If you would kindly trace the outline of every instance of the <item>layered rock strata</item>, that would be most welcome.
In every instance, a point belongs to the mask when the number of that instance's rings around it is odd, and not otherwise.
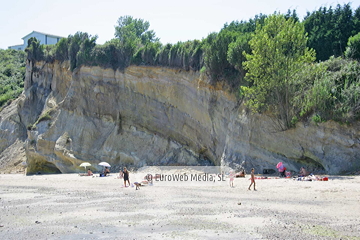
[[[102,161],[109,162],[116,171],[122,166],[139,167],[153,165],[201,165],[205,164],[239,166],[244,160],[246,169],[255,168],[257,173],[265,169],[275,169],[276,164],[280,161],[284,162],[289,170],[297,171],[301,165],[321,169],[330,174],[346,173],[360,167],[360,124],[348,126],[330,122],[317,124],[311,123],[298,123],[295,128],[279,132],[274,126],[274,120],[264,115],[248,114],[243,106],[235,96],[222,88],[209,85],[206,78],[199,73],[159,67],[131,66],[122,72],[96,67],[82,67],[71,72],[67,62],[61,63],[56,62],[52,64],[38,63],[33,67],[28,63],[25,84],[25,92],[20,98],[1,112],[0,133],[0,147],[2,152],[16,141],[25,142],[27,174],[37,173],[35,172],[58,173],[78,172],[80,164],[85,161],[99,169],[97,164]]]

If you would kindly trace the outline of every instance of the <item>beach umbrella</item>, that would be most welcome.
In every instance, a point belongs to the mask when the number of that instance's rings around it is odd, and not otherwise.
[[[105,162],[100,162],[98,165],[106,167],[111,167],[109,163]]]
[[[99,165],[104,167],[103,169],[105,172],[105,168],[104,170],[105,167],[111,167],[109,163],[105,162],[101,162],[97,165]]]
[[[83,162],[85,163],[80,164],[80,167],[84,167],[85,169],[86,172],[86,167],[92,166],[91,165],[91,164],[87,162]]]
[[[277,167],[278,171],[280,172],[284,172],[285,171],[285,167],[282,162],[279,162],[276,167]]]

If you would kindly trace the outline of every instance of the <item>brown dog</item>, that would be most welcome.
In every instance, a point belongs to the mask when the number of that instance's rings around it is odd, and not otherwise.
[[[141,183],[135,182],[134,183],[135,187],[136,185],[136,190],[139,190],[141,185]]]

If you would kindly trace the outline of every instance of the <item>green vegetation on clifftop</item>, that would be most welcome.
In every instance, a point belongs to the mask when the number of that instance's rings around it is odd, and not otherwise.
[[[308,14],[301,23],[294,9],[283,15],[278,13],[268,16],[260,14],[247,21],[226,23],[218,33],[214,32],[201,40],[191,40],[174,44],[162,44],[153,30],[149,30],[149,22],[129,16],[120,17],[115,28],[115,38],[102,45],[96,45],[97,36],[92,36],[88,33],[78,32],[63,39],[53,46],[43,46],[35,39],[30,39],[27,50],[29,61],[70,61],[71,70],[83,66],[98,66],[122,71],[130,65],[143,65],[168,67],[196,71],[206,74],[211,84],[226,83],[230,91],[235,93],[244,100],[247,106],[254,111],[272,115],[278,118],[278,129],[283,130],[293,126],[298,121],[311,118],[316,122],[331,120],[349,123],[360,119],[360,110],[359,90],[360,84],[359,74],[360,30],[360,7],[353,11],[349,4],[339,5],[334,9],[322,7],[318,10]]]

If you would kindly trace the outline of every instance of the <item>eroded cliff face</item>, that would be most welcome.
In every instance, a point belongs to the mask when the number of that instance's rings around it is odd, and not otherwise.
[[[255,167],[257,172],[267,169],[275,169],[276,164],[280,161],[284,162],[288,169],[297,171],[302,164],[324,169],[329,175],[354,171],[360,167],[360,124],[347,126],[329,122],[316,125],[309,123],[299,123],[296,128],[281,132],[274,130],[274,121],[263,115],[247,114],[243,107],[235,97],[219,87],[215,88],[207,84],[207,80],[198,73],[165,68],[137,66],[129,67],[123,72],[95,67],[83,67],[70,73],[68,63],[57,63],[51,64],[37,63],[33,69],[28,63],[25,85],[25,93],[17,102],[12,104],[12,113],[2,117],[0,125],[1,151],[20,139],[25,142],[27,169],[28,174],[39,172],[67,173],[80,171],[79,165],[86,160],[96,166],[101,161],[106,161],[116,169],[125,166],[139,167],[149,165],[179,165],[228,164],[232,167],[245,161],[246,169]]]

